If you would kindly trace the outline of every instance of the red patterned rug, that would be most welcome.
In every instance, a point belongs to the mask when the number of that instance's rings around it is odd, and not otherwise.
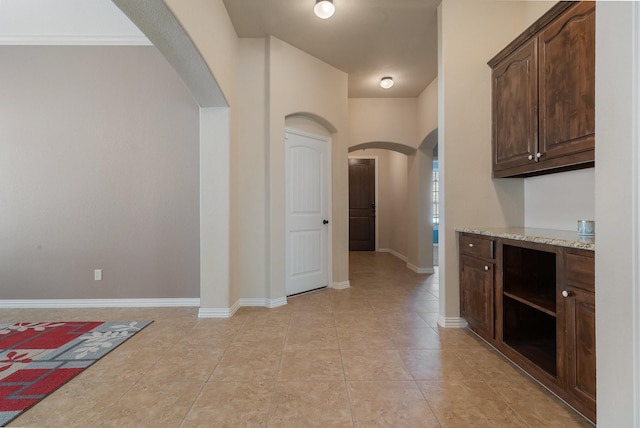
[[[112,321],[110,322],[50,322],[28,323],[0,323],[0,426],[4,426],[13,419],[64,384],[112,350],[151,323],[153,321]]]

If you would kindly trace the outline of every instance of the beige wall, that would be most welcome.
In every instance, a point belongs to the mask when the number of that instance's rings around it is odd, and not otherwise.
[[[236,284],[240,298],[265,298],[267,293],[265,281],[268,269],[266,253],[267,245],[267,213],[268,201],[267,168],[268,146],[266,138],[266,51],[266,39],[239,39],[239,45],[237,103],[237,122],[242,125],[237,127],[237,141],[232,146],[232,180],[231,203],[232,219],[231,264],[232,284]]]
[[[504,179],[492,180],[491,175],[491,87],[490,68],[485,63],[522,31],[523,4],[515,2],[479,2],[475,0],[443,0],[439,10],[439,151],[442,205],[442,218],[440,226],[440,251],[441,323],[445,325],[457,325],[459,321],[459,295],[457,245],[454,227],[473,226],[495,227],[524,225],[524,188],[522,179]]]
[[[438,79],[436,78],[430,83],[420,95],[417,100],[418,116],[418,135],[419,143],[422,143],[429,134],[438,127]]]
[[[268,299],[275,299],[285,296],[285,251],[284,136],[285,120],[286,116],[303,114],[318,120],[332,135],[332,216],[331,220],[332,246],[332,281],[334,285],[346,285],[348,280],[348,187],[343,185],[348,179],[347,148],[348,134],[347,75],[331,66],[272,36],[268,41],[268,71],[269,81],[267,103],[268,107],[269,163],[269,208],[268,253],[270,270]]]
[[[0,265],[1,299],[58,299],[199,298],[198,157],[198,108],[180,79],[154,47],[67,47],[3,46],[0,50],[0,154],[0,180],[3,188],[0,206]],[[103,281],[93,281],[93,269],[103,269]]]
[[[415,148],[419,142],[417,133],[418,117],[418,98],[352,98],[348,100],[349,106],[349,147],[364,143],[373,142],[394,142]]]
[[[387,226],[389,233],[389,247],[395,251],[403,255],[408,255],[408,240],[407,203],[409,195],[407,194],[408,186],[407,161],[407,156],[403,154],[391,151],[389,155],[388,186],[390,191],[386,200],[389,206],[390,216],[390,220]]]

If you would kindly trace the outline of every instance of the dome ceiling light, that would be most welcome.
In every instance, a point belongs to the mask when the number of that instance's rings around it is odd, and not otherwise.
[[[391,88],[394,84],[392,77],[386,76],[387,77],[383,77],[380,82],[380,86],[385,89],[387,89]]]
[[[316,3],[314,7],[314,12],[319,18],[323,19],[327,19],[334,15],[335,7],[332,0],[316,0]]]

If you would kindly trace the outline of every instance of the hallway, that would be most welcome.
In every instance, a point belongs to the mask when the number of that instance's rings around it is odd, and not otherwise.
[[[243,308],[231,319],[197,319],[197,308],[89,309],[0,309],[0,321],[134,320],[153,319],[154,323],[13,422],[9,426],[97,427],[101,426],[195,427],[243,426],[392,427],[578,427],[591,425],[465,330],[438,328],[438,275],[417,275],[390,253],[350,253],[351,288],[346,290],[324,290],[291,298],[286,306],[275,309]]]

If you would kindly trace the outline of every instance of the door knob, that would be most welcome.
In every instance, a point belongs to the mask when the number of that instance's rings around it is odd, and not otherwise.
[[[323,224],[325,225],[329,223],[329,221],[325,219],[324,221],[323,219]]]
[[[561,294],[565,298],[569,297],[571,294],[571,292],[566,290],[563,290]]]

